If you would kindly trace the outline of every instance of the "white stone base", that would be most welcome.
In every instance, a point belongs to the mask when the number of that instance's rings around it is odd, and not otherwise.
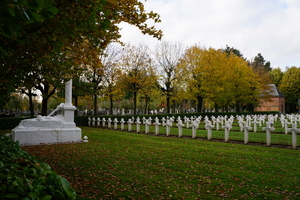
[[[71,142],[81,142],[82,140],[82,136],[81,129],[77,127],[69,128],[56,128],[58,129],[48,128],[50,129],[44,128],[41,129],[37,128],[20,128],[16,127],[16,128],[12,130],[12,138],[14,142],[19,141],[20,146],[21,145],[31,145],[50,144]]]

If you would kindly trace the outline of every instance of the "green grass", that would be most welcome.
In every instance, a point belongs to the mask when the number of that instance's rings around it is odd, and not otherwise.
[[[300,199],[300,158],[298,150],[246,145],[171,137],[159,137],[152,135],[139,134],[113,130],[82,127],[83,135],[89,136],[89,143],[67,144],[21,147],[46,162],[59,174],[65,177],[76,190],[81,199],[194,199],[296,199]],[[186,130],[187,134],[191,135],[191,130]]]

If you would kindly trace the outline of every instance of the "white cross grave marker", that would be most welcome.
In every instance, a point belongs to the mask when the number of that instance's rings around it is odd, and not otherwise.
[[[285,130],[285,133],[287,136],[288,132],[288,125],[292,123],[288,122],[288,120],[287,120],[283,121],[283,122]]]
[[[127,121],[128,125],[128,131],[130,132],[132,128],[132,123],[133,123],[131,119],[128,119],[128,123]]]
[[[182,120],[178,120],[178,125],[177,123],[178,131],[178,137],[182,137],[182,128],[184,125],[182,122]]]
[[[121,122],[120,120],[121,126],[121,130],[124,130],[124,122],[125,124],[124,118],[121,118]]]
[[[211,124],[211,120],[210,122],[209,120],[205,126],[207,130],[207,136],[208,140],[211,140],[212,136],[212,128],[215,127]]]
[[[232,127],[228,121],[225,121],[225,126],[222,127],[225,129],[225,142],[228,142],[229,140],[229,132]]]
[[[137,117],[136,122],[136,132],[139,133],[140,131],[140,123],[141,125],[140,119],[141,118]]]
[[[191,126],[192,128],[192,137],[193,139],[196,138],[196,131],[198,127],[198,124],[196,120],[194,121],[193,122]]]
[[[91,121],[92,121],[90,117],[88,117],[88,126],[91,126]]]
[[[169,136],[170,134],[170,128],[172,125],[172,124],[168,119],[165,125],[166,127],[166,136]]]
[[[298,131],[299,133],[300,129],[297,129],[297,125],[298,124],[294,123],[292,124],[292,128],[290,128],[287,130],[292,132],[292,145],[293,149],[296,149],[297,147],[297,133]]]
[[[154,126],[155,124],[155,135],[158,135],[159,133],[159,124],[160,126],[159,120],[157,117],[155,120]]]
[[[118,119],[116,117],[114,120],[114,129],[116,130],[118,127]]]
[[[111,122],[112,122],[111,118],[108,118],[108,128],[111,128]]]
[[[248,144],[249,140],[249,130],[253,128],[249,126],[247,122],[244,122],[243,131],[244,129],[244,143],[247,144]]]
[[[275,128],[271,126],[271,122],[266,122],[266,127],[263,127],[262,130],[266,130],[266,142],[267,146],[270,146],[271,144],[271,131],[274,131],[275,129]]]
[[[102,126],[104,129],[106,120],[104,117],[102,120]]]
[[[92,126],[95,127],[95,124],[96,120],[94,116],[92,119]]]
[[[100,124],[101,120],[98,116],[97,121],[97,127],[100,127]]]
[[[145,122],[145,134],[148,134],[149,132],[149,125],[151,125],[151,120],[150,119],[146,119]]]

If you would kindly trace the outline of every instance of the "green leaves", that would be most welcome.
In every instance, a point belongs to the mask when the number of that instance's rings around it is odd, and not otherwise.
[[[71,188],[67,180],[53,172],[48,164],[43,162],[39,162],[35,157],[25,152],[19,147],[18,143],[12,142],[10,138],[4,136],[0,136],[0,155],[1,159],[0,166],[0,199],[41,199],[45,200],[56,199],[75,199],[76,195],[75,191]]]

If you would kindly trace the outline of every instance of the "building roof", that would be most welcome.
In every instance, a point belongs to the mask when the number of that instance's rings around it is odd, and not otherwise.
[[[275,97],[285,97],[278,89],[275,84],[269,84],[270,88],[269,92],[270,90],[270,95],[274,96]]]

